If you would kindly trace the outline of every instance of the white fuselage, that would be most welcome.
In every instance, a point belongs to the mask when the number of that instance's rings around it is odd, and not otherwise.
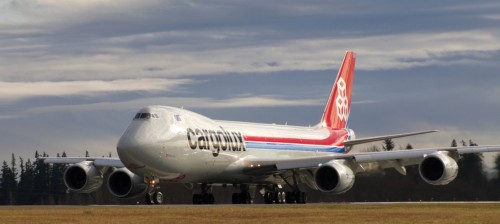
[[[295,126],[224,121],[216,121],[190,111],[177,108],[162,106],[150,106],[140,110],[118,142],[117,151],[120,159],[129,170],[141,176],[152,176],[173,182],[238,183],[275,183],[279,181],[269,175],[261,176],[247,175],[242,172],[243,164],[238,163],[244,158],[253,158],[272,159],[316,156],[320,154],[327,154],[344,152],[343,142],[349,138],[349,130],[332,130],[320,126],[308,127],[299,127]]]

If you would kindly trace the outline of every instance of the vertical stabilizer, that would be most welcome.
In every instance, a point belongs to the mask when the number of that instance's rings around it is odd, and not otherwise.
[[[349,117],[351,102],[352,90],[354,77],[355,57],[355,53],[352,51],[347,51],[341,66],[338,73],[336,80],[334,84],[329,98],[325,108],[321,122],[321,126],[335,129],[342,129],[347,127]]]

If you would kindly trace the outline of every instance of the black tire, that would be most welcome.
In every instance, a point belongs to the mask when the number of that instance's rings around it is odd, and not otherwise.
[[[273,193],[267,192],[264,195],[264,200],[265,204],[273,204],[273,197],[274,197]]]
[[[193,200],[193,204],[203,204],[203,199],[201,195],[199,194],[194,194],[193,197],[192,202]]]
[[[146,204],[151,205],[153,204],[153,202],[150,194],[146,194],[145,196],[145,200]]]
[[[251,196],[249,192],[247,192],[239,194],[242,196],[240,196],[241,198],[241,204],[250,204],[252,203],[251,198]]]
[[[215,199],[213,194],[209,194],[208,196],[209,200],[208,199],[209,203],[210,204],[214,204],[215,203]]]
[[[277,193],[274,193],[274,199],[273,197],[274,200],[275,205],[276,204],[280,204],[281,203],[280,199],[279,192],[275,192]]]
[[[301,199],[300,203],[302,204],[306,204],[307,202],[307,196],[306,192],[301,192]]]
[[[205,195],[201,195],[202,199],[202,204],[214,204],[214,198],[213,194],[203,194]]]
[[[294,204],[295,202],[295,197],[294,193],[289,191],[290,192],[286,192],[285,195],[285,203],[290,204]]]
[[[241,194],[237,193],[233,193],[232,196],[232,204],[241,204],[241,199],[240,201],[241,197]]]
[[[162,204],[163,202],[163,195],[162,193],[158,191],[159,192],[155,192],[153,195],[153,200],[154,204]]]

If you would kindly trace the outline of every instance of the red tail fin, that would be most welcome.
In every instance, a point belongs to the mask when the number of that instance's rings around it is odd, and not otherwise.
[[[346,128],[349,116],[351,103],[352,90],[354,77],[355,57],[355,53],[352,51],[347,51],[333,87],[321,120],[321,125],[324,127],[328,127],[334,129],[339,129]]]

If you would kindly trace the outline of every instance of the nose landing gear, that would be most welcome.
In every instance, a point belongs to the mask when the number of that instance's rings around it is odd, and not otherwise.
[[[163,195],[161,191],[160,192],[159,179],[155,177],[149,178],[148,179],[146,176],[145,181],[148,185],[148,189],[146,195],[145,194],[145,199],[146,203],[150,205],[155,204],[162,204],[163,202]]]

